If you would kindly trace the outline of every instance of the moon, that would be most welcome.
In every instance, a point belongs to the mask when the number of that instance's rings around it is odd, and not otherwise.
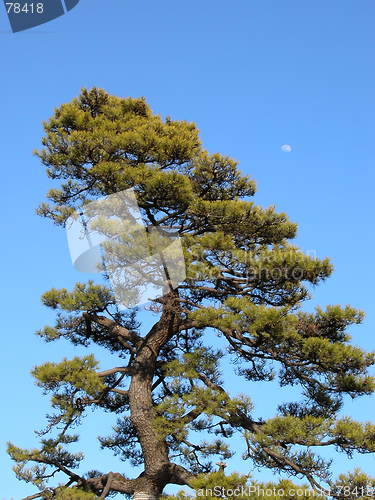
[[[281,148],[282,151],[286,153],[292,152],[291,151],[291,147],[288,145],[283,145]]]

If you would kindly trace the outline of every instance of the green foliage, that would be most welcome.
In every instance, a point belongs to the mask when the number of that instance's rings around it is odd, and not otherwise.
[[[115,303],[115,299],[112,291],[106,287],[99,285],[95,285],[90,279],[87,284],[79,283],[76,284],[74,289],[71,293],[66,289],[62,289],[58,290],[54,288],[42,295],[42,303],[46,306],[53,309],[61,309],[69,312],[88,311],[103,311],[109,306]]]
[[[82,358],[76,357],[70,361],[64,358],[62,362],[57,364],[55,363],[47,362],[33,369],[32,374],[37,379],[37,385],[44,388],[45,393],[59,389],[63,385],[68,385],[76,389],[84,391],[89,395],[94,394],[104,388],[104,384],[102,383],[95,370],[99,366],[93,355],[89,355]]]
[[[340,474],[338,478],[332,486],[331,491],[332,493],[341,498],[346,498],[349,500],[354,500],[358,498],[373,498],[375,493],[375,479],[362,472],[359,468],[355,468],[353,471],[346,474]]]
[[[41,449],[27,450],[16,447],[12,443],[8,443],[7,452],[16,463],[13,469],[18,479],[30,482],[36,486],[42,491],[46,488],[46,481],[58,472],[67,468],[74,469],[78,467],[81,460],[84,458],[82,453],[72,454],[65,450],[59,443],[69,444],[78,440],[77,436],[66,436],[59,436],[59,439],[41,439]],[[35,462],[36,464],[31,467],[27,467],[28,462]]]
[[[98,498],[94,493],[90,492],[86,492],[82,490],[75,488],[68,488],[70,489],[62,488],[64,489],[59,489],[55,492],[53,497],[50,497],[56,500],[94,500]]]
[[[55,115],[44,124],[47,136],[41,141],[45,148],[35,152],[47,168],[47,175],[53,179],[68,179],[60,189],[51,189],[47,196],[56,205],[42,204],[37,213],[52,218],[58,224],[63,224],[72,212],[74,202],[83,200],[87,203],[88,197],[105,195],[141,184],[143,190],[138,190],[141,200],[150,198],[163,201],[166,206],[175,209],[179,205],[185,207],[189,200],[188,193],[181,197],[181,192],[188,181],[178,170],[186,171],[185,165],[197,156],[200,146],[196,125],[181,121],[173,121],[168,119],[163,123],[159,116],[154,116],[144,99],[122,99],[115,96],[110,96],[102,90],[95,88],[89,91],[83,89],[80,97],[55,109]],[[173,166],[177,170],[173,172],[162,171]],[[216,160],[207,159],[211,163]]]

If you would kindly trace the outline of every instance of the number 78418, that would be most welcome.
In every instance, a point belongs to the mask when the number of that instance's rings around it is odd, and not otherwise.
[[[6,3],[6,6],[10,6],[7,11],[8,15],[12,9],[13,8],[14,13],[19,13],[23,12],[27,13],[30,11],[33,15],[34,11],[34,3],[28,4],[26,3],[21,9],[21,4],[19,3]],[[43,11],[43,3],[39,3],[37,4],[36,5],[36,12],[38,13],[42,13]]]

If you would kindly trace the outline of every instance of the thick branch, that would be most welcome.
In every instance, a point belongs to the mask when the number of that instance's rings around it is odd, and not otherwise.
[[[111,375],[116,373],[120,373],[131,374],[131,370],[129,368],[125,367],[114,367],[114,368],[106,370],[101,372],[97,372],[97,374],[99,377],[103,377]]]
[[[84,312],[83,316],[93,322],[105,327],[111,335],[117,339],[120,343],[132,353],[135,354],[136,352],[135,348],[139,346],[142,340],[137,334],[120,325],[115,321],[108,318],[104,316],[99,316],[95,314]]]
[[[98,498],[102,499],[105,499],[110,491],[111,486],[113,478],[113,473],[112,471],[108,473],[108,476],[106,485],[100,497]]]
[[[129,495],[133,495],[139,482],[139,478],[133,479],[127,479],[119,473],[112,473],[112,476],[110,484],[110,491],[113,492],[124,493]],[[105,489],[108,484],[109,474],[103,476],[92,478],[86,479],[86,485],[90,487],[93,490],[98,493],[100,492],[104,493]]]

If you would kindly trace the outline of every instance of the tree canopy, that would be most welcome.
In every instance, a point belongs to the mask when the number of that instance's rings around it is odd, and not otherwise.
[[[124,311],[110,286],[78,282],[73,290],[53,289],[41,296],[45,306],[56,311],[56,323],[37,332],[46,343],[64,338],[76,345],[98,344],[118,356],[118,365],[101,371],[93,353],[35,367],[31,373],[45,394],[51,394],[52,413],[40,434],[40,448],[28,450],[7,444],[17,477],[38,486],[40,492],[28,498],[104,498],[117,492],[143,499],[160,498],[166,485],[213,484],[214,461],[232,457],[231,438],[235,433],[243,437],[244,469],[248,463],[304,480],[309,488],[344,497],[341,485],[364,483],[361,471],[335,479],[330,473],[330,462],[319,455],[319,449],[330,449],[349,455],[375,452],[375,425],[340,416],[346,394],[353,398],[374,393],[375,383],[367,370],[375,361],[375,355],[351,344],[348,327],[362,322],[364,313],[349,306],[329,305],[312,313],[302,311],[302,304],[311,298],[311,287],[327,279],[334,270],[329,260],[308,256],[293,243],[298,226],[273,207],[262,208],[250,201],[256,190],[255,181],[238,169],[238,161],[203,149],[196,124],[155,116],[144,99],[120,98],[97,88],[83,89],[78,97],[56,108],[52,117],[44,123],[43,149],[35,151],[50,178],[61,182],[58,188],[48,190],[47,199],[36,211],[63,228],[75,212],[104,197],[131,189],[135,193],[144,228],[178,233],[182,245],[186,277],[175,287],[167,273],[163,285],[164,293],[150,300],[149,310],[156,318],[153,326],[145,331],[139,321],[137,306]],[[78,472],[83,455],[69,452],[69,444],[79,440],[73,430],[89,407],[118,415],[112,435],[98,437],[101,447],[110,449],[129,466],[129,474],[101,470],[106,464],[98,464],[98,471]],[[254,420],[251,393],[254,384],[277,379],[280,386],[300,387],[300,400],[279,405],[273,418]],[[231,357],[241,394],[235,394],[221,370],[221,359]],[[126,251],[120,251],[126,237],[121,235],[112,263],[114,269],[126,263]],[[130,466],[143,466],[143,473],[132,478]],[[56,475],[63,481],[57,488],[47,481]],[[226,342],[226,350],[217,348],[217,334]],[[156,269],[147,269],[146,277],[152,281]],[[137,282],[129,285],[137,297]]]

